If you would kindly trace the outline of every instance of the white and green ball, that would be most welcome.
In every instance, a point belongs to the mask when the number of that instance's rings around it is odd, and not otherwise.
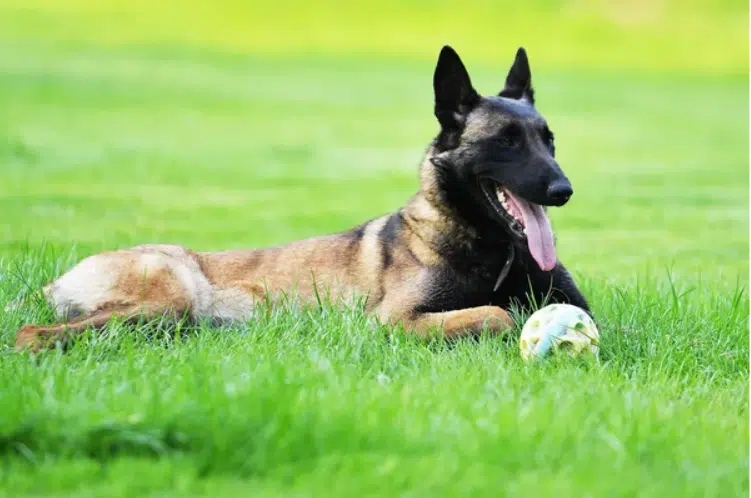
[[[577,356],[589,354],[597,356],[599,352],[599,332],[592,318],[581,308],[567,304],[552,304],[538,310],[530,316],[523,326],[520,341],[520,347],[521,357],[525,362],[548,355],[565,353],[571,356]]]

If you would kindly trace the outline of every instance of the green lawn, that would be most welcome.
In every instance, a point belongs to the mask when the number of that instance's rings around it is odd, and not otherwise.
[[[113,325],[108,336],[87,336],[66,355],[46,354],[36,361],[10,350],[15,330],[22,322],[50,320],[45,309],[32,303],[16,313],[0,312],[0,493],[9,496],[334,496],[725,497],[748,496],[749,433],[748,286],[748,67],[733,67],[743,49],[724,51],[713,70],[697,71],[683,51],[671,72],[631,68],[628,59],[608,70],[537,63],[535,49],[530,54],[539,105],[556,134],[560,162],[577,192],[566,208],[551,210],[560,256],[582,285],[603,325],[601,364],[554,361],[528,367],[519,360],[517,338],[424,344],[394,331],[369,327],[359,310],[280,310],[259,322],[172,339]],[[173,242],[204,250],[269,245],[344,229],[398,207],[417,189],[417,163],[437,128],[432,113],[432,69],[440,44],[425,58],[348,54],[268,55],[227,50],[233,39],[202,48],[182,39],[148,45],[148,18],[126,35],[116,31],[88,36],[75,8],[37,0],[49,18],[8,1],[1,12],[0,58],[0,306],[66,270],[76,260],[95,251],[147,242]],[[496,60],[457,45],[480,91],[498,91],[517,45],[498,46]],[[44,21],[56,17],[74,20],[46,31]],[[78,41],[53,43],[67,38],[80,27]],[[733,24],[716,22],[717,34]]]

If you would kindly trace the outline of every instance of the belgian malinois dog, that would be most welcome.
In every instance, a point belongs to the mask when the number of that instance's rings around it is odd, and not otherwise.
[[[518,50],[502,90],[496,95],[482,98],[474,88],[459,55],[447,45],[440,52],[434,74],[434,112],[441,130],[429,145],[419,170],[420,189],[401,209],[344,232],[268,248],[199,253],[176,245],[145,245],[90,256],[42,289],[46,299],[56,310],[62,323],[51,325],[23,325],[16,334],[16,347],[35,350],[60,344],[86,329],[101,329],[112,317],[128,320],[186,316],[193,319],[252,320],[256,306],[293,293],[312,304],[322,290],[332,297],[365,296],[365,311],[384,323],[398,324],[424,338],[436,332],[446,338],[471,335],[486,331],[499,334],[514,326],[509,310],[516,304],[522,308],[541,302],[568,302],[589,311],[588,304],[564,266],[558,261],[547,206],[564,206],[573,194],[572,185],[556,162],[553,132],[535,108],[528,57],[523,47]]]

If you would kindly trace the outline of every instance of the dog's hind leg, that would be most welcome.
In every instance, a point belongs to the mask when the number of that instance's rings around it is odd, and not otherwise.
[[[18,330],[16,337],[16,347],[37,350],[65,342],[77,334],[89,328],[100,329],[114,316],[130,322],[138,318],[151,319],[167,315],[171,318],[183,315],[200,316],[210,301],[212,293],[210,285],[200,270],[198,264],[186,250],[175,246],[141,246],[132,249],[99,254],[87,258],[44,288],[45,298],[54,309],[60,322],[53,325],[25,325]]]
[[[41,350],[58,346],[64,346],[77,335],[87,330],[101,330],[112,318],[117,318],[129,323],[136,322],[141,319],[145,321],[166,316],[177,318],[186,314],[188,310],[178,310],[163,306],[142,304],[117,307],[111,309],[99,311],[64,323],[51,325],[36,325],[30,324],[20,327],[16,334],[15,343],[16,350],[28,350],[32,352],[37,352]]]

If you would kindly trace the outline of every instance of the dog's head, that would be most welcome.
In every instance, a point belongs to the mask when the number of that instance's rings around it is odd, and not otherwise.
[[[428,159],[435,169],[445,195],[470,221],[486,230],[496,230],[512,241],[528,246],[530,253],[543,271],[550,271],[557,262],[552,232],[545,206],[563,206],[574,193],[571,184],[555,160],[554,136],[546,121],[535,109],[529,62],[525,50],[520,48],[507,76],[504,88],[495,96],[483,97],[477,93],[459,56],[451,47],[445,46],[441,51],[434,75],[435,113],[442,129],[434,142]]]

